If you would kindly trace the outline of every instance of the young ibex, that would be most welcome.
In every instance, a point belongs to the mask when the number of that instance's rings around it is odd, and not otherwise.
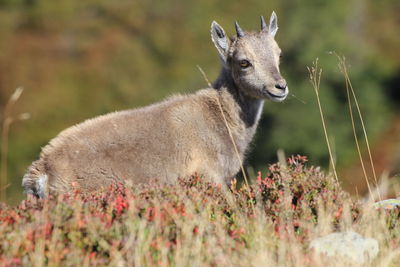
[[[268,27],[261,16],[261,32],[244,32],[236,22],[236,36],[229,39],[221,26],[214,21],[211,26],[211,37],[222,61],[222,69],[218,78],[211,87],[189,95],[171,97],[162,102],[142,108],[112,113],[88,120],[63,131],[46,146],[42,150],[39,160],[33,162],[24,176],[22,184],[27,193],[42,198],[49,194],[67,192],[77,186],[83,191],[91,191],[111,183],[128,179],[135,183],[146,182],[153,178],[163,182],[173,182],[179,177],[188,177],[196,172],[219,183],[226,183],[238,173],[240,165],[253,138],[263,108],[264,98],[280,103],[288,96],[288,87],[279,70],[280,49],[274,39],[278,29],[276,15],[273,11]],[[237,156],[233,142],[235,143],[241,160]]]

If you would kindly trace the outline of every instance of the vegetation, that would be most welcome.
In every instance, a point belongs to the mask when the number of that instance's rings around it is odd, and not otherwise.
[[[3,266],[33,265],[66,266],[125,265],[146,266],[257,266],[268,264],[272,266],[312,266],[323,263],[327,266],[339,266],[344,259],[333,262],[310,251],[308,247],[310,240],[331,232],[351,229],[363,235],[377,239],[380,246],[380,253],[371,266],[397,266],[400,262],[400,230],[399,223],[400,209],[388,211],[377,210],[368,204],[362,204],[351,199],[340,187],[333,176],[325,174],[313,166],[306,166],[306,157],[296,156],[288,159],[287,163],[271,165],[266,176],[259,173],[255,184],[249,188],[237,188],[234,182],[230,193],[199,177],[179,181],[176,185],[160,186],[156,183],[138,188],[115,186],[93,194],[83,195],[78,191],[46,200],[24,201],[17,207],[3,206],[0,212],[0,260]]]

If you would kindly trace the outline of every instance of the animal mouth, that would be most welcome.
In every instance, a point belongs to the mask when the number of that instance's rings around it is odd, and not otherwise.
[[[266,90],[267,95],[269,99],[275,102],[281,102],[286,99],[286,98],[288,95],[288,87],[286,87],[284,91],[280,94],[274,93],[272,93],[268,90]]]

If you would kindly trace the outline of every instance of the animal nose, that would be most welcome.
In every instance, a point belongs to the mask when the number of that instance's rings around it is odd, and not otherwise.
[[[283,90],[286,89],[287,85],[286,81],[284,80],[282,80],[278,82],[275,84],[275,86],[278,90],[279,89]]]

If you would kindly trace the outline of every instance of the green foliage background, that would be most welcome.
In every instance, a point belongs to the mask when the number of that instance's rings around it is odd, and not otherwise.
[[[142,106],[176,93],[190,93],[206,85],[196,66],[200,65],[211,79],[216,79],[220,67],[216,52],[210,40],[209,28],[212,20],[218,21],[230,35],[234,33],[233,21],[238,20],[245,30],[259,30],[259,15],[269,16],[274,9],[278,15],[279,28],[277,39],[283,51],[281,70],[293,95],[283,104],[269,102],[265,105],[264,114],[248,163],[256,170],[265,169],[268,163],[275,161],[276,150],[281,147],[287,154],[298,153],[309,155],[312,163],[327,165],[328,157],[314,94],[309,82],[307,68],[316,57],[323,70],[321,94],[330,133],[339,165],[343,166],[354,159],[355,150],[346,103],[343,78],[337,67],[337,59],[329,52],[334,51],[346,57],[370,135],[374,139],[387,127],[391,117],[397,112],[393,98],[395,88],[386,86],[399,79],[400,61],[399,19],[400,3],[395,0],[376,1],[372,0],[308,0],[232,1],[222,0],[192,1],[120,0],[116,1],[96,0],[0,0],[0,103],[2,108],[15,87],[22,86],[26,89],[14,112],[30,112],[31,120],[11,125],[9,163],[11,183],[9,190],[14,200],[22,197],[20,185],[21,177],[31,161],[37,158],[42,146],[63,129],[85,119],[112,111]]]

